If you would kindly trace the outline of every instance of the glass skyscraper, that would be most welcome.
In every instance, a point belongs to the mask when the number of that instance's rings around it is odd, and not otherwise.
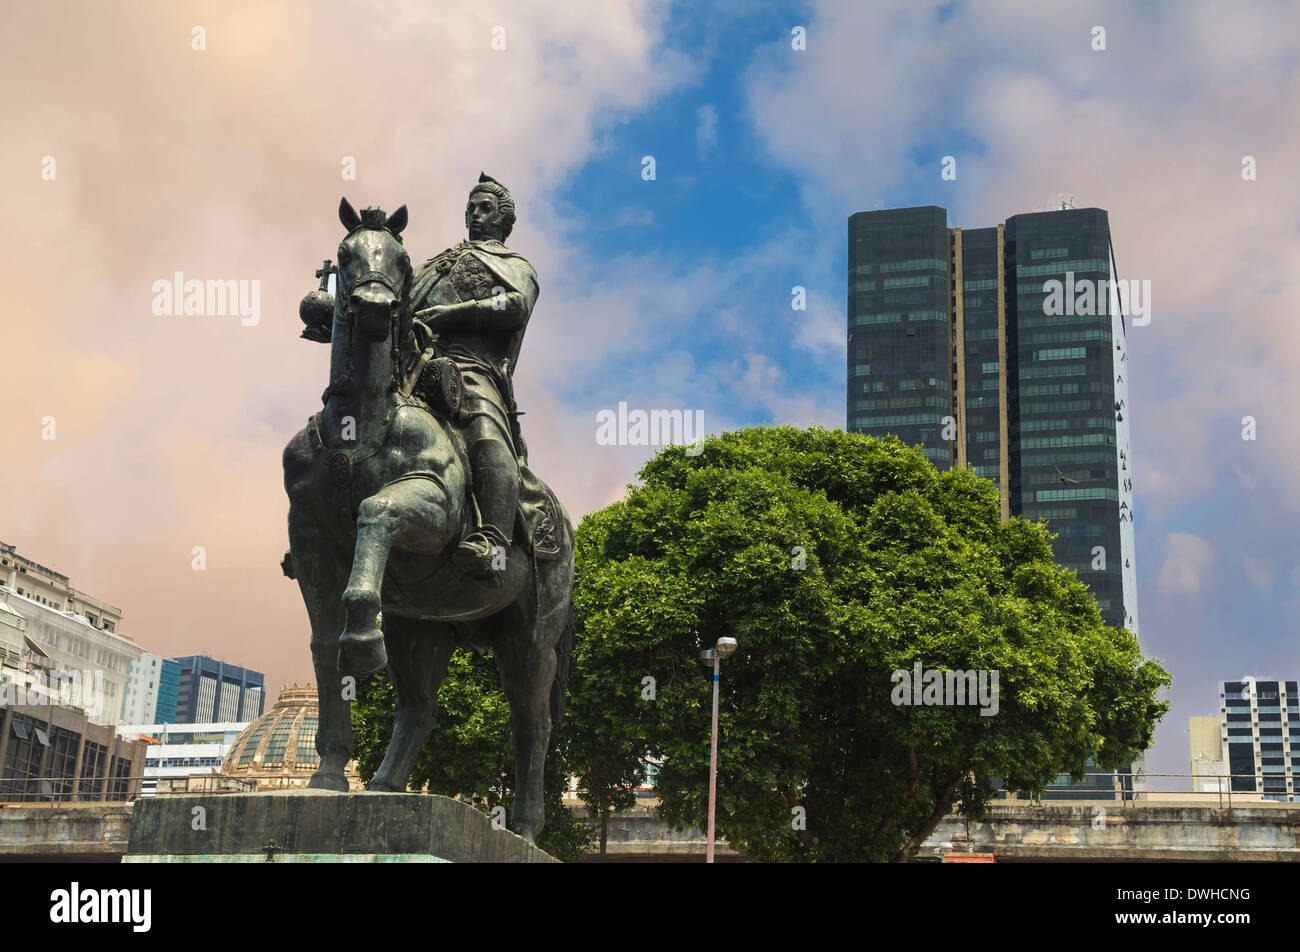
[[[181,665],[172,659],[164,659],[161,665],[159,689],[155,717],[155,723],[172,723],[176,722],[181,676]]]
[[[1048,522],[1058,563],[1070,569],[1089,587],[1107,624],[1138,633],[1134,547],[1126,331],[1106,210],[1090,208],[1015,215],[991,228],[949,228],[945,208],[926,206],[856,213],[848,218],[848,430],[875,436],[895,435],[920,449],[939,469],[964,466],[997,486],[1004,519],[1014,515]],[[1062,798],[1130,796],[1144,788],[1140,761],[1133,771],[1091,772],[1080,785],[1059,777],[1044,796]]]

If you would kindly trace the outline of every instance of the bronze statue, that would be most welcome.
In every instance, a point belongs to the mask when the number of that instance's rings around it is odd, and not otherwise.
[[[338,214],[348,233],[337,250],[336,295],[328,294],[329,262],[300,308],[307,339],[331,342],[330,378],[322,408],[287,445],[282,465],[290,506],[285,574],[297,579],[312,623],[311,646],[321,704],[317,748],[322,760],[310,786],[346,792],[343,770],[353,748],[347,676],[364,678],[387,666],[399,697],[393,738],[369,789],[401,792],[436,716],[437,692],[455,646],[493,649],[510,706],[517,783],[510,828],[532,841],[544,825],[543,773],[552,722],[563,714],[572,641],[573,531],[564,507],[528,467],[510,380],[539,286],[530,264],[503,246],[514,220],[514,205],[503,185],[481,175],[465,214],[470,238],[414,270],[400,237],[408,219],[405,205],[389,217],[375,207],[356,212],[344,198]]]

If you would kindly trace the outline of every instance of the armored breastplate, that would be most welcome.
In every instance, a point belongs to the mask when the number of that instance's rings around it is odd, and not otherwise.
[[[492,296],[494,287],[499,286],[500,282],[474,254],[463,253],[451,269],[447,279],[461,300],[481,300]]]
[[[428,274],[427,283],[417,278],[417,284],[425,284],[426,290],[419,292],[420,300],[413,302],[418,306],[441,304],[452,304],[468,300],[481,300],[492,296],[493,288],[501,283],[476,256],[460,249],[452,249],[439,256],[431,264],[432,274]]]

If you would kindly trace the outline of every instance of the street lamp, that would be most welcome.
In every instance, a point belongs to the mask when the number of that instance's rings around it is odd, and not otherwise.
[[[700,662],[713,664],[713,687],[711,753],[706,863],[714,863],[714,855],[717,759],[720,663],[734,653],[737,647],[736,639],[729,637],[720,637],[717,642],[715,648],[703,650],[700,654]]]

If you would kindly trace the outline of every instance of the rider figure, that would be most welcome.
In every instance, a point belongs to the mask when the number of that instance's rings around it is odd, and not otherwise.
[[[426,262],[414,275],[411,307],[439,339],[439,349],[457,364],[464,381],[462,412],[480,523],[459,544],[453,556],[454,564],[465,573],[483,580],[499,579],[497,551],[509,551],[519,494],[519,459],[525,456],[515,420],[512,377],[527,324],[539,292],[536,273],[527,260],[504,246],[516,220],[514,204],[506,187],[482,173],[469,196],[465,215],[469,238]]]

